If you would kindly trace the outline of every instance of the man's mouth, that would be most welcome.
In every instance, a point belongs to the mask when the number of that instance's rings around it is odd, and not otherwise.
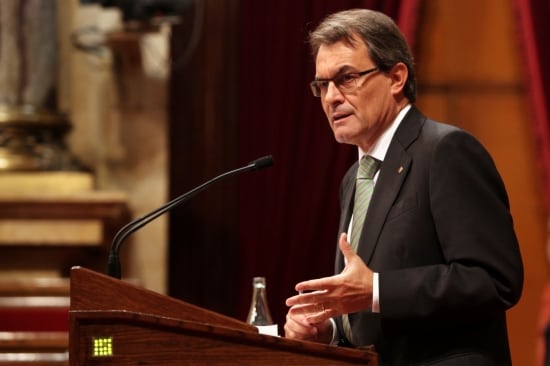
[[[337,123],[346,118],[350,116],[352,114],[346,113],[337,113],[332,116],[333,123]]]

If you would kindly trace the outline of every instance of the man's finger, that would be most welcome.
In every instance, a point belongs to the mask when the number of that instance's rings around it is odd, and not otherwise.
[[[339,243],[339,247],[347,263],[348,258],[356,254],[351,245],[348,241],[347,238],[347,234],[343,233],[340,237]]]

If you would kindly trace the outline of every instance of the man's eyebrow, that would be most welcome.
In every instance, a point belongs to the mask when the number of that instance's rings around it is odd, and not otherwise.
[[[334,73],[332,77],[328,78],[320,78],[316,76],[314,79],[316,81],[322,81],[332,79],[347,72],[350,72],[350,70],[354,70],[355,68],[350,65],[342,65],[338,70],[336,73]]]
[[[343,73],[348,72],[351,70],[355,70],[355,67],[354,67],[350,65],[344,65],[339,68],[337,73],[334,75],[338,75]]]

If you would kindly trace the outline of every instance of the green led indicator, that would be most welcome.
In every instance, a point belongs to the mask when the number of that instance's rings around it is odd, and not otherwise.
[[[93,348],[92,357],[104,357],[113,356],[113,346],[112,337],[93,337]]]

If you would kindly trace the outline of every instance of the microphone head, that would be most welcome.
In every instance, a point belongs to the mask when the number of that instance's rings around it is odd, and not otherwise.
[[[272,166],[274,163],[273,156],[269,155],[257,159],[251,162],[251,165],[253,165],[255,170],[263,169]]]

